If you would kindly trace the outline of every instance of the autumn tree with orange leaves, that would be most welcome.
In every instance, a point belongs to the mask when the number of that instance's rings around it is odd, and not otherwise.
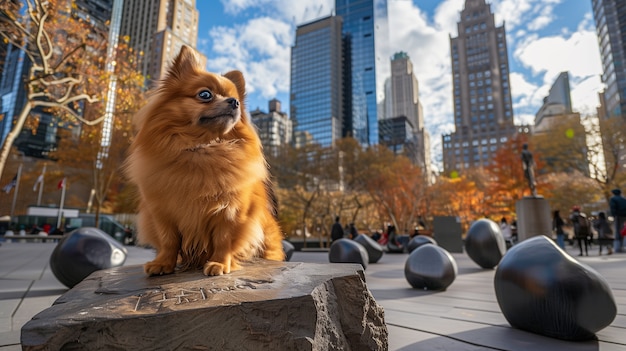
[[[128,45],[128,38],[122,38],[122,42],[118,46],[116,55],[117,59],[114,72],[116,80],[116,96],[110,135],[111,140],[106,157],[101,157],[102,147],[102,139],[104,131],[101,125],[82,125],[77,138],[71,130],[60,133],[61,139],[55,152],[51,153],[51,157],[56,158],[60,167],[71,171],[66,173],[73,183],[82,183],[89,189],[93,189],[93,206],[97,216],[103,206],[109,211],[126,213],[135,211],[134,202],[126,203],[131,196],[127,193],[132,186],[123,181],[121,165],[122,166],[133,134],[131,121],[132,117],[145,102],[143,85],[144,77],[138,72],[135,59],[136,55]],[[103,70],[104,60],[100,60],[92,67],[94,74],[100,69],[100,78],[90,78],[86,80],[86,89],[90,91],[107,90],[109,86],[108,74]],[[92,120],[104,114],[104,103],[97,103],[89,106],[85,111],[85,118]]]
[[[31,112],[41,109],[56,111],[62,111],[65,116],[86,125],[96,125],[102,121],[103,116],[95,116],[88,120],[83,114],[88,105],[102,100],[107,90],[91,91],[86,84],[87,79],[102,79],[102,70],[93,70],[94,64],[106,56],[106,33],[94,27],[73,14],[72,1],[56,0],[27,0],[22,2],[4,1],[0,3],[0,37],[5,44],[11,44],[24,52],[30,65],[25,83],[26,89],[26,101],[19,115],[13,117],[13,125],[2,145],[0,153],[0,176],[2,174],[13,143],[23,128],[29,116],[35,120],[32,126],[36,127],[37,117]]]

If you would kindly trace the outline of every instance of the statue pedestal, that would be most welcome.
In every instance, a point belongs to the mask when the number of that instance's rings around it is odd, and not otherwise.
[[[528,238],[536,236],[544,235],[550,238],[552,237],[552,222],[549,205],[546,199],[541,196],[527,196],[516,202],[517,227],[518,243]]]

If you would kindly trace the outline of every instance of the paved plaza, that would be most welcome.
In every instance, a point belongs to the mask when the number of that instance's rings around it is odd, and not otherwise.
[[[385,254],[377,264],[369,264],[365,272],[368,287],[377,301],[385,310],[385,319],[389,332],[389,350],[512,350],[516,351],[569,350],[626,350],[626,254],[614,254],[610,256],[598,256],[595,245],[587,257],[577,257],[578,249],[568,247],[569,254],[595,269],[609,281],[618,307],[618,314],[611,325],[597,333],[598,340],[583,342],[569,342],[537,335],[512,328],[501,313],[495,297],[493,285],[494,270],[482,269],[464,254],[452,253],[459,267],[458,277],[444,292],[432,292],[412,289],[404,277],[404,265],[408,254]],[[20,328],[36,314],[51,305],[67,288],[58,282],[50,270],[48,260],[56,244],[52,243],[4,243],[0,247],[0,351],[20,350]],[[294,252],[291,262],[328,263],[328,252]],[[154,251],[130,246],[126,265],[142,264],[154,256]]]

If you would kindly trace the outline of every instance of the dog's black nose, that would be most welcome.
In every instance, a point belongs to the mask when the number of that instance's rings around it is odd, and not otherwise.
[[[226,99],[226,102],[230,104],[233,109],[237,109],[239,106],[239,101],[236,99],[231,97]]]

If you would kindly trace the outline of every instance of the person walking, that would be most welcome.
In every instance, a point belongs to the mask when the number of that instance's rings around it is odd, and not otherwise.
[[[614,239],[613,232],[609,223],[606,216],[605,212],[599,212],[598,218],[594,223],[594,228],[598,232],[599,255],[603,254],[602,253],[602,249],[604,245],[602,239]],[[614,252],[611,245],[607,245],[607,254],[610,255]]]
[[[613,195],[609,201],[610,209],[610,213],[614,218],[614,226],[615,230],[614,241],[614,252],[622,252],[623,240],[622,236],[619,234],[623,226],[626,221],[626,198],[623,197],[620,189],[614,189],[611,191]]]
[[[340,217],[336,216],[334,224],[331,227],[331,243],[335,241],[344,237],[344,231],[342,226],[340,222]]]
[[[350,223],[349,226],[350,230],[349,233],[350,239],[354,239],[359,235],[357,230],[354,224],[355,223]]]
[[[500,227],[502,235],[505,240],[505,242],[509,242],[511,245],[513,244],[512,239],[512,234],[511,227],[508,223],[505,217],[502,217],[500,223]]]
[[[553,231],[555,232],[557,240],[557,244],[560,248],[564,250],[565,248],[564,236],[564,232],[563,228],[564,222],[562,218],[560,216],[560,211],[556,209],[553,213]]]
[[[574,227],[574,232],[579,246],[580,252],[579,256],[583,256],[583,244],[584,246],[584,252],[587,257],[588,255],[588,237],[591,233],[590,231],[588,219],[584,213],[580,212],[580,207],[574,206],[570,215],[570,219]]]

